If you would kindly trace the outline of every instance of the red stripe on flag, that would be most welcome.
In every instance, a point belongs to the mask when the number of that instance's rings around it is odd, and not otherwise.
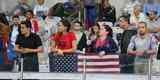
[[[114,61],[119,61],[119,59],[118,58],[114,59],[115,58],[111,59],[112,58],[108,59],[87,59],[87,62],[101,62]],[[83,59],[79,59],[79,62],[83,62]]]
[[[78,71],[81,72],[85,69],[83,69],[84,63],[84,59],[86,59],[86,72],[95,72],[110,73],[108,72],[114,73],[118,73],[120,72],[119,59],[119,55],[106,55],[102,56],[102,57],[96,54],[92,53],[91,54],[87,53],[86,55],[78,55]]]
[[[119,68],[119,65],[108,65],[96,66],[91,66],[87,65],[86,68]],[[82,68],[83,68],[83,65],[81,65],[77,67]]]

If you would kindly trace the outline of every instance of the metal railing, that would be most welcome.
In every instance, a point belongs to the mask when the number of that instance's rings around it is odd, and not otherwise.
[[[20,59],[21,67],[21,71],[16,73],[12,72],[0,72],[0,79],[21,79],[19,80],[26,79],[60,79],[64,80],[62,79],[69,80],[90,80],[92,79],[103,80],[103,78],[108,78],[108,80],[160,80],[160,75],[153,75],[152,72],[152,58],[151,56],[148,60],[148,74],[143,75],[131,74],[114,74],[98,73],[87,73],[86,70],[86,61],[88,60],[84,59],[83,62],[83,72],[81,73],[57,73],[41,72],[24,72],[23,69],[23,58]],[[79,53],[85,54],[85,50],[81,51],[76,51]],[[121,65],[121,67],[125,66],[127,65]],[[128,65],[132,65],[134,64],[130,64]]]

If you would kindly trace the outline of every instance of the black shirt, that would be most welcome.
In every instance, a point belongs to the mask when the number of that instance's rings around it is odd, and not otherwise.
[[[42,46],[42,44],[41,40],[39,36],[33,33],[32,33],[27,37],[26,37],[22,35],[18,35],[16,42],[16,44],[23,48],[36,49],[41,46]],[[31,53],[26,53],[21,55],[22,58],[23,56],[23,70],[26,71],[39,71],[38,58],[37,53],[33,53],[35,52]]]
[[[110,5],[108,7],[102,8],[101,8],[99,12],[99,16],[100,20],[111,22],[114,24],[116,20],[116,10],[114,6]]]
[[[42,46],[42,44],[41,40],[39,36],[33,33],[32,33],[27,37],[26,37],[22,35],[18,35],[17,39],[16,40],[16,44],[17,44],[21,47],[23,48],[36,49],[41,46]],[[25,55],[27,56],[28,55],[34,55],[37,53],[27,53],[22,55],[26,56]]]
[[[127,54],[127,49],[130,42],[131,37],[137,33],[137,31],[135,30],[125,30],[122,34],[120,43],[121,51],[122,54]]]

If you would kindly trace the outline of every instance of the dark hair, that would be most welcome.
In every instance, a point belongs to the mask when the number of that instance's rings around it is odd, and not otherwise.
[[[26,27],[31,29],[30,23],[27,21],[21,21],[20,25],[21,24],[24,24]]]
[[[63,3],[58,3],[56,4],[49,9],[49,15],[52,16],[57,16],[62,17],[60,15],[62,14],[58,14],[62,11],[60,10],[63,9]]]
[[[113,32],[112,28],[108,25],[104,25],[105,30],[109,32],[108,35],[109,37],[113,37]]]
[[[0,22],[0,36],[5,37],[7,39],[9,37],[10,29],[9,25],[7,25],[3,23]]]
[[[33,10],[28,10],[24,13],[26,14],[28,12],[32,14],[33,15],[34,15]]]
[[[129,16],[121,15],[123,16],[120,16],[118,20],[120,20],[122,17],[123,20],[128,22],[129,25],[130,23],[130,21]]]
[[[100,29],[100,25],[97,23],[92,26],[96,26],[99,28],[97,29]],[[94,31],[93,27],[91,29],[91,34],[96,34]]]
[[[81,22],[80,21],[76,21],[73,23],[77,23],[81,26],[83,26]]]
[[[4,13],[0,13],[0,22],[6,25],[9,25],[9,23],[7,19],[5,14]]]
[[[71,25],[69,21],[65,19],[63,19],[59,22],[63,22],[61,23],[65,26],[63,27],[67,27],[67,32],[69,32],[71,27]]]
[[[12,19],[16,18],[20,18],[19,17],[18,15],[14,15],[13,17],[12,15]]]
[[[146,15],[149,16],[149,12],[153,12],[156,16],[157,15],[157,11],[153,10],[151,10],[147,12]]]

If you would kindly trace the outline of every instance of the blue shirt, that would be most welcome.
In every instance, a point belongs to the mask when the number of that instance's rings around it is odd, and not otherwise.
[[[152,4],[146,3],[145,5],[144,3],[143,10],[143,11],[145,14],[151,10],[157,11],[157,15],[160,16],[160,4]]]

